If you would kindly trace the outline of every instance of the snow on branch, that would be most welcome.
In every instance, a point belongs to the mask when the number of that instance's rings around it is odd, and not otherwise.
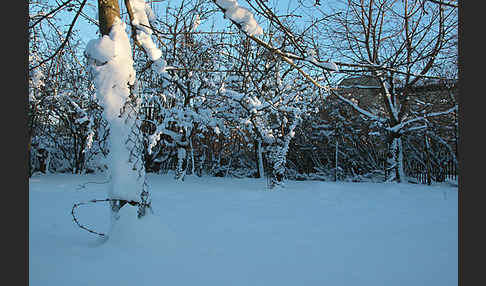
[[[152,67],[157,73],[162,73],[166,71],[166,62],[161,58],[162,54],[161,50],[157,48],[151,37],[152,33],[152,29],[149,22],[154,16],[152,11],[148,5],[147,6],[144,0],[125,0],[132,26],[135,30],[135,38],[138,43],[143,49],[146,53],[149,59],[153,62]]]
[[[257,35],[263,35],[263,29],[259,25],[255,19],[252,13],[246,8],[239,6],[237,0],[213,0],[213,2],[223,10],[226,17],[227,17],[240,26],[240,29],[250,36]]]
[[[392,95],[388,88],[388,85],[387,85],[382,72],[380,71],[374,70],[373,72],[374,74],[378,79],[380,85],[384,93],[385,99],[386,97],[388,107],[390,110],[392,115],[395,122],[399,122],[399,107],[395,106],[399,103],[395,100],[395,105],[392,101]]]
[[[387,121],[386,119],[373,114],[363,109],[357,105],[357,104],[350,100],[340,95],[336,92],[333,91],[333,95],[334,94],[341,100],[345,102],[355,109],[355,110],[373,120],[379,122],[384,123]]]
[[[280,56],[286,62],[298,71],[306,79],[319,88],[328,90],[328,87],[320,84],[301,68],[296,65],[293,60],[298,60],[310,63],[315,66],[328,71],[339,71],[338,66],[333,62],[318,62],[308,58],[300,57],[294,54],[284,52],[274,47],[270,44],[254,36],[257,34],[263,34],[260,27],[257,28],[253,26],[258,24],[252,20],[254,20],[253,16],[249,17],[247,13],[251,13],[245,8],[239,7],[236,0],[213,0],[213,1],[235,25],[251,39],[258,44],[273,53]],[[236,11],[241,8],[247,12],[240,11],[246,16],[242,17],[238,17]],[[254,27],[251,29],[247,27]],[[255,33],[256,30],[259,33]]]
[[[439,112],[431,113],[424,115],[424,117],[433,117],[437,116],[444,115],[451,113],[455,111],[457,111],[458,107],[457,105],[456,105],[451,108],[447,110]]]
[[[420,117],[415,118],[405,121],[401,122],[401,123],[386,129],[393,132],[397,132],[405,126],[418,121],[425,120],[430,117],[434,117],[448,114],[453,112],[457,110],[457,105],[456,105],[451,108],[447,110],[433,113],[426,114]]]
[[[420,130],[425,129],[429,126],[426,125],[420,125],[422,126],[412,127],[406,130],[409,132]]]

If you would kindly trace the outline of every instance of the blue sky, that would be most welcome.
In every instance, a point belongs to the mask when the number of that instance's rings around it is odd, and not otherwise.
[[[97,37],[98,28],[88,20],[81,16],[80,16],[76,24],[75,29],[79,30],[81,37],[85,43],[91,39]],[[291,0],[269,0],[267,6],[274,7],[278,10],[277,13],[284,14],[288,11],[291,11],[297,7],[299,1]],[[220,26],[227,27],[231,24],[227,19],[224,19],[222,13],[217,13],[213,18],[202,23],[198,30],[208,30],[214,21],[216,27]],[[89,0],[82,12],[87,16],[97,20],[98,17],[97,12],[97,1]],[[63,24],[69,25],[74,16],[74,12],[61,12],[59,15]],[[163,12],[162,6],[163,7],[170,1],[166,1],[161,1],[151,3],[154,11],[157,15],[161,15]],[[249,8],[247,3],[245,1],[239,0],[240,5]],[[176,5],[180,1],[176,0],[171,0],[170,2],[172,6]],[[125,11],[124,3],[120,0],[120,5],[122,12]],[[312,3],[314,0],[307,0],[308,3]],[[53,2],[55,1],[51,0],[49,1]]]

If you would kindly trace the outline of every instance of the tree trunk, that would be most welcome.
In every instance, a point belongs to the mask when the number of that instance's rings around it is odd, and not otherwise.
[[[119,6],[117,0],[98,0],[98,11],[99,29],[102,36],[109,34],[114,23],[116,18],[120,16],[120,11]],[[112,218],[116,218],[118,212],[121,207],[119,202],[115,201],[110,202],[112,213]],[[112,152],[112,150],[109,151]]]
[[[51,152],[52,151],[48,150],[45,152],[47,153],[46,157],[45,166],[45,174],[50,173],[49,168],[50,163],[51,159]]]
[[[179,181],[183,181],[186,173],[187,165],[187,153],[185,148],[183,147],[178,147],[177,152],[177,163],[175,175],[175,179]]]
[[[272,175],[270,184],[270,188],[272,189],[283,186],[283,182],[285,169],[286,159],[286,149],[278,143],[270,148],[269,153],[269,158],[271,163],[272,169]]]
[[[337,139],[336,138],[335,149],[335,180],[337,183],[338,179],[338,157],[339,147],[339,143]]]
[[[109,195],[111,199],[112,219],[118,220],[118,211],[128,202],[132,205],[138,205],[138,219],[146,215],[146,208],[150,208],[150,202],[148,188],[146,183],[145,168],[143,161],[143,140],[137,115],[138,107],[130,86],[134,82],[135,76],[129,38],[120,19],[120,9],[117,0],[98,0],[98,8],[99,26],[102,36],[109,36],[119,50],[117,56],[112,58],[107,63],[100,63],[103,65],[95,75],[95,85],[104,109],[103,115],[110,127],[110,133],[108,138],[109,148],[109,168],[111,175],[111,183],[109,189]],[[111,77],[105,77],[108,73]]]
[[[261,140],[256,140],[255,149],[257,160],[257,178],[262,178],[264,175],[263,156],[262,151]]]
[[[430,156],[429,143],[427,135],[425,135],[424,138],[425,147],[426,159],[426,175],[427,185],[431,185],[431,171]]]
[[[120,9],[117,0],[98,0],[99,24],[100,31],[102,35],[107,35],[109,34],[114,23],[116,18],[120,18]]]
[[[395,181],[400,184],[404,179],[405,181],[405,176],[403,164],[403,150],[402,141],[400,137],[393,137],[391,145],[392,161],[393,163],[392,168],[394,172],[394,177],[390,177],[390,179],[388,180]]]
[[[189,141],[190,147],[191,153],[190,151],[191,161],[191,175],[194,175],[195,173],[195,167],[194,150],[192,140],[192,136]]]

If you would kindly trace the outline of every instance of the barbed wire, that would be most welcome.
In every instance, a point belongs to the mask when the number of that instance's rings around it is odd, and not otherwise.
[[[76,217],[74,210],[81,205],[85,205],[91,203],[103,202],[107,202],[114,201],[114,199],[104,199],[100,200],[95,199],[85,202],[76,203],[73,205],[71,213],[75,223],[82,229],[83,229],[91,233],[96,234],[102,237],[103,237],[107,236],[103,233],[97,232],[79,223],[78,219]]]
[[[133,206],[139,206],[144,205],[149,207],[150,206],[143,202],[141,203],[134,201],[129,201],[117,199],[112,199],[108,198],[106,199],[95,199],[83,202],[75,203],[72,208],[71,213],[74,221],[80,228],[85,230],[91,233],[104,237],[106,236],[106,234],[99,232],[93,230],[80,223],[75,214],[75,209],[80,206],[94,203],[105,202],[117,202],[121,203],[121,204],[120,208],[126,204],[128,203],[129,204]]]

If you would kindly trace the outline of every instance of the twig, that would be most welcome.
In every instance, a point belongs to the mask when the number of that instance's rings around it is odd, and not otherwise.
[[[65,6],[71,2],[72,2],[72,0],[68,0],[67,2],[61,3],[62,4],[48,13],[44,15],[39,19],[28,27],[30,29],[31,29],[38,24],[38,23],[47,18],[51,15],[55,13]]]
[[[42,60],[41,62],[34,66],[29,68],[29,72],[30,71],[36,68],[53,59],[64,47],[68,41],[71,34],[74,26],[79,16],[87,1],[88,0],[84,0],[81,4],[81,5],[74,18],[67,32],[67,34],[64,40],[55,52],[50,56],[46,59]]]

